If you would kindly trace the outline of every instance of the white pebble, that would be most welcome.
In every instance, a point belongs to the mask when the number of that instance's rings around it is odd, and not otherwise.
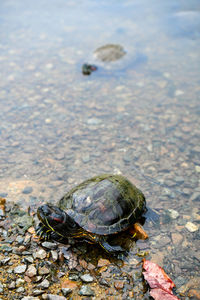
[[[185,226],[188,230],[188,231],[193,232],[197,231],[198,230],[198,226],[195,224],[191,222],[187,222]]]

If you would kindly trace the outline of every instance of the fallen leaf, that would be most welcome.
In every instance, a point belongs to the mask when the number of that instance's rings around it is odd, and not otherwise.
[[[161,267],[155,263],[152,262],[145,259],[143,259],[143,269],[145,270],[143,273],[145,279],[148,283],[151,289],[150,294],[155,300],[161,300],[159,299],[166,300],[180,300],[174,294],[173,296],[172,288],[176,286],[173,282]]]
[[[150,292],[151,297],[152,297],[156,300],[179,300],[179,298],[172,294],[170,294],[167,292],[159,288],[154,288],[156,289],[152,289]]]

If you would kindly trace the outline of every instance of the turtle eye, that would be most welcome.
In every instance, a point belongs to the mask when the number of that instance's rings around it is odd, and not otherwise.
[[[63,223],[64,221],[64,219],[62,215],[52,214],[51,219],[56,222],[59,223]]]
[[[63,223],[63,219],[56,217],[52,217],[53,221],[55,221],[59,223]]]

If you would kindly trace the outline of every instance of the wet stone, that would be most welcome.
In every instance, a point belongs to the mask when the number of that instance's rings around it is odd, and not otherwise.
[[[58,245],[56,243],[50,242],[45,241],[45,242],[42,243],[42,246],[48,249],[54,250],[57,249]]]
[[[94,279],[93,278],[90,274],[85,274],[81,276],[80,275],[81,280],[87,283],[93,282]]]
[[[186,227],[188,231],[193,232],[197,231],[198,230],[198,226],[195,224],[191,222],[187,222],[185,226]]]
[[[87,120],[87,124],[90,125],[99,125],[101,122],[101,120],[97,118],[90,118]]]
[[[17,274],[21,274],[25,273],[27,266],[28,265],[23,264],[25,265],[20,265],[16,267],[15,266],[14,273]]]
[[[80,290],[79,293],[80,295],[87,296],[94,296],[95,293],[94,292],[89,286],[85,285],[83,285]]]
[[[22,192],[24,194],[28,194],[32,193],[33,190],[31,186],[27,186],[27,188],[26,186]]]
[[[170,218],[173,219],[177,219],[179,216],[179,212],[173,209],[168,209],[168,211],[167,211]]]
[[[199,173],[200,173],[200,166],[198,165],[196,165],[195,168],[196,172]]]
[[[191,197],[190,200],[196,202],[200,201],[200,192],[194,192]]]
[[[84,163],[88,163],[90,160],[90,155],[88,154],[86,154],[82,156],[82,160]]]

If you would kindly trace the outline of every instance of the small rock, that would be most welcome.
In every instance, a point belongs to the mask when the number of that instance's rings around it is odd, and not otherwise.
[[[21,293],[19,294],[24,293],[25,289],[24,288],[20,286],[20,288],[19,286],[16,290],[16,293]]]
[[[25,297],[24,297],[20,300],[41,300],[37,297],[27,296]]]
[[[103,278],[100,278],[99,281],[100,284],[108,287],[110,286],[109,282]]]
[[[73,290],[73,289],[77,288],[78,284],[75,282],[68,279],[64,279],[61,283],[61,288],[68,288]]]
[[[94,296],[95,294],[93,290],[88,286],[87,285],[83,285],[80,290],[79,293],[80,295],[87,296]]]
[[[175,92],[175,96],[180,96],[184,94],[184,91],[180,90],[176,90]]]
[[[79,263],[82,267],[86,269],[87,267],[87,262],[83,259],[79,259]]]
[[[0,265],[5,265],[9,262],[11,258],[9,257],[7,258],[5,258],[0,261]]]
[[[95,265],[91,264],[93,263],[88,263],[87,269],[90,270],[94,270],[96,268]]]
[[[78,281],[79,280],[79,276],[76,274],[70,274],[69,277],[70,280],[73,280]]]
[[[25,280],[21,278],[18,278],[16,281],[16,287],[18,287],[24,284],[25,282]]]
[[[115,288],[118,289],[122,289],[124,286],[124,281],[120,280],[116,280],[114,283]]]
[[[16,288],[16,284],[15,281],[13,281],[9,284],[8,289],[15,289]]]
[[[179,233],[172,233],[171,235],[173,244],[175,245],[180,244],[183,240],[183,236]]]
[[[56,295],[52,294],[48,294],[47,296],[47,300],[65,300],[67,299],[63,296]]]
[[[34,260],[32,256],[26,256],[24,259],[24,261],[32,264]]]
[[[98,261],[98,262],[97,266],[100,267],[106,266],[110,264],[110,261],[107,259],[100,258]]]
[[[90,118],[87,120],[87,124],[90,125],[99,125],[101,122],[101,120],[97,118]]]
[[[41,249],[38,251],[34,254],[33,253],[34,258],[37,258],[42,259],[46,258],[46,254],[47,255],[45,250],[43,249]]]
[[[50,242],[45,241],[45,242],[42,243],[42,246],[48,249],[54,250],[57,249],[58,245],[56,243]]]
[[[61,289],[64,296],[65,296],[69,295],[72,291],[72,289],[68,288],[63,288]]]
[[[38,288],[45,289],[49,288],[50,284],[50,282],[46,279],[44,279],[38,286]]]
[[[200,289],[196,290],[197,289],[191,289],[188,294],[189,297],[193,299],[193,298],[196,299],[200,299]]]
[[[51,255],[54,262],[58,260],[58,255],[57,251],[51,250]]]
[[[83,281],[87,283],[93,282],[94,279],[93,278],[90,274],[85,274],[79,277],[83,280],[81,281]]]
[[[199,202],[200,200],[200,192],[194,192],[191,197],[190,200],[195,202]]]
[[[199,173],[200,173],[200,166],[198,165],[196,165],[195,168],[196,172]]]
[[[37,270],[34,265],[29,265],[29,266],[26,272],[26,275],[31,278],[35,276],[36,276],[37,272]]]
[[[50,270],[45,266],[41,267],[39,267],[38,270],[39,275],[46,275],[50,273]]]
[[[32,294],[36,296],[43,294],[45,292],[42,290],[36,289],[34,290],[33,290]]]
[[[88,152],[87,154],[86,154],[82,156],[82,160],[84,163],[88,163],[90,160],[90,156]]]
[[[198,226],[195,224],[191,222],[187,222],[185,226],[188,230],[188,231],[193,232],[197,231],[198,230]]]
[[[33,189],[31,186],[28,186],[24,188],[22,192],[24,194],[28,194],[32,193]]]
[[[4,288],[2,283],[0,281],[0,294],[3,294],[4,292]]]
[[[172,209],[168,209],[168,213],[171,219],[177,219],[179,216],[179,214],[176,210]]]
[[[22,244],[24,242],[24,238],[21,236],[17,236],[15,241],[19,244]]]
[[[21,274],[25,273],[27,266],[28,265],[23,264],[25,265],[20,265],[16,267],[15,266],[14,273],[17,274]]]

